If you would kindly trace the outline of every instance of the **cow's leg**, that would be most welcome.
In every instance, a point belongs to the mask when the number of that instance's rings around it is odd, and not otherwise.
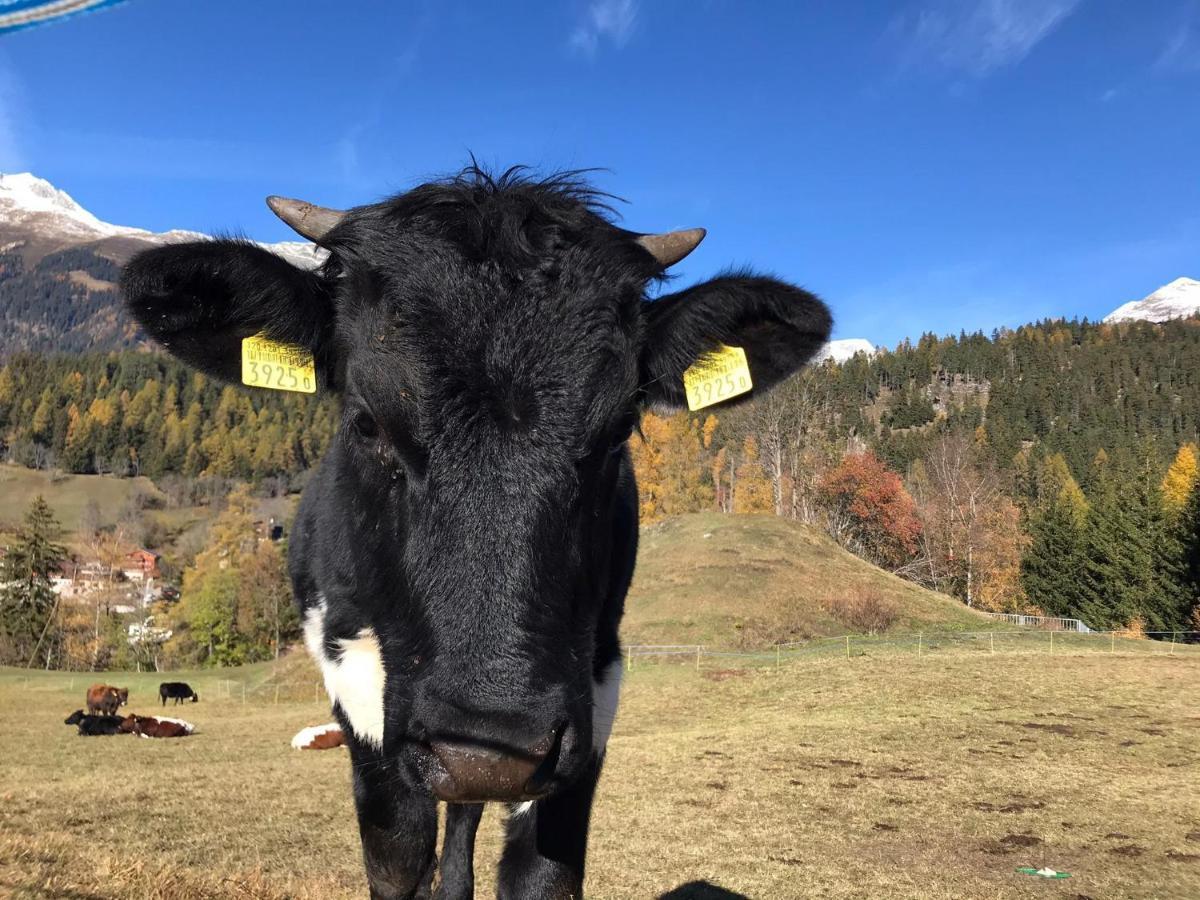
[[[588,825],[593,797],[602,764],[596,761],[585,774],[569,789],[538,801],[529,806],[518,805],[510,816],[507,826],[506,842],[500,866],[498,896],[503,900],[578,900],[582,894]]]
[[[483,804],[453,804],[447,804],[446,820],[440,864],[440,883],[435,895],[438,900],[471,900],[475,896],[474,885],[473,858],[476,834],[483,810]]]
[[[429,900],[436,863],[437,811],[433,797],[422,789],[409,786],[397,760],[385,758],[378,752],[355,739],[349,739],[353,768],[354,793],[365,867],[372,900]]]

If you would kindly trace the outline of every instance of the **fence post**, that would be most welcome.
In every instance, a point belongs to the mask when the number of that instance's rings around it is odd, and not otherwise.
[[[848,633],[845,637],[846,649],[846,658],[849,659],[850,657],[850,637]]]
[[[1172,655],[1174,652],[1176,637],[1176,632],[1172,631],[1172,639],[1170,649],[1169,651]]]
[[[1050,653],[1053,653],[1054,639],[1054,631],[1052,628],[1050,631]]]
[[[630,646],[626,646],[626,670],[627,672],[632,670],[632,649]]]
[[[1115,636],[1116,632],[1110,632],[1110,653],[1115,653]]]
[[[781,645],[777,644],[776,647],[776,667],[778,670],[781,666]]]
[[[246,700],[246,691],[245,682],[242,682],[241,687],[242,699],[242,703],[245,704]]]
[[[919,632],[918,637],[918,657],[921,658],[923,651],[923,632]]]
[[[696,648],[696,659],[695,663],[696,671],[699,671],[700,667],[701,652],[702,648],[699,644]]]
[[[994,642],[994,632],[989,632],[990,648],[990,653],[993,654],[995,653]]]

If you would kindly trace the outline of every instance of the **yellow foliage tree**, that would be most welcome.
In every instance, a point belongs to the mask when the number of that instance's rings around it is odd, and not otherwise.
[[[1189,443],[1180,447],[1161,484],[1162,502],[1169,515],[1176,516],[1184,509],[1197,482],[1198,459],[1197,446]]]
[[[703,430],[700,424],[684,413],[664,418],[648,412],[641,422],[642,440],[630,443],[639,490],[640,513],[643,521],[653,521],[668,516],[703,510],[711,507],[713,496],[712,486],[705,481],[706,468],[703,447]]]
[[[734,487],[733,512],[740,514],[765,513],[774,512],[774,502],[772,485],[761,464],[757,439],[752,434],[744,440],[742,451],[742,464],[736,469],[736,481]]]

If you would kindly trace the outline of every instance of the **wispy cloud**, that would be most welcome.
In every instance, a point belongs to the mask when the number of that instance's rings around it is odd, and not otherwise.
[[[930,64],[981,79],[999,69],[1017,64],[1054,31],[1080,4],[1083,0],[927,0],[895,17],[890,24],[889,33],[900,41],[902,65],[907,66]]]
[[[1197,3],[1189,3],[1184,9],[1182,20],[1172,30],[1154,64],[1154,69],[1163,72],[1191,72],[1200,71],[1200,25],[1197,21]]]
[[[570,36],[569,44],[572,49],[591,57],[595,55],[601,43],[607,41],[617,48],[624,47],[631,35],[638,15],[637,0],[591,0],[580,22]]]

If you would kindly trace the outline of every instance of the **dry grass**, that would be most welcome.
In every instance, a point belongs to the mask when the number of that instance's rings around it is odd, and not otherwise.
[[[751,648],[814,637],[844,634],[849,629],[834,612],[836,605],[852,595],[869,594],[896,610],[892,630],[985,629],[995,625],[948,597],[918,587],[853,556],[816,529],[771,516],[730,516],[702,514],[676,518],[642,529],[637,571],[621,629],[626,642],[637,644],[675,643]]]
[[[648,667],[630,674],[595,812],[588,884],[590,896],[601,898],[781,898],[1122,897],[1200,897],[1200,808],[1194,798],[1200,764],[1200,664],[1193,656],[1108,655],[942,655],[825,660],[707,678],[681,667]],[[197,736],[174,741],[78,737],[60,721],[79,702],[65,675],[46,674],[23,686],[10,670],[0,682],[0,896],[69,898],[350,897],[363,895],[345,752],[296,753],[287,742],[298,727],[328,719],[322,703],[242,703],[208,698],[178,711],[201,726]],[[483,897],[495,872],[501,816],[485,815],[478,856]],[[1068,881],[1046,882],[1013,872],[1025,863],[1073,872]],[[150,698],[138,679],[130,708],[150,712]],[[245,675],[255,685],[270,675],[261,668]]]

